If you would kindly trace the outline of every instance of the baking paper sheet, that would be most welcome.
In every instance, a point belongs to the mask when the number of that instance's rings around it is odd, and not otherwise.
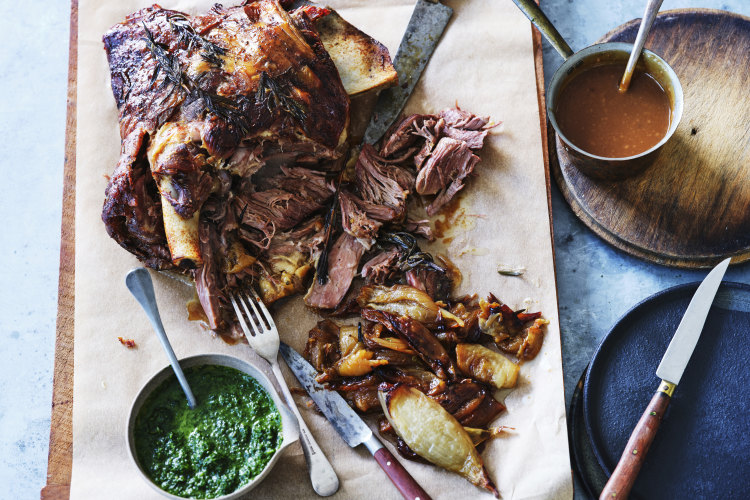
[[[495,424],[515,427],[515,433],[488,444],[482,456],[504,499],[572,498],[572,484],[567,442],[559,328],[547,196],[540,135],[531,34],[529,23],[511,2],[497,0],[447,1],[455,13],[407,106],[406,112],[435,112],[455,104],[503,123],[487,139],[474,177],[468,183],[450,228],[443,236],[449,254],[464,274],[459,293],[493,293],[515,308],[541,309],[550,322],[543,348],[536,359],[522,366],[518,387],[504,399],[508,409]],[[124,287],[124,275],[139,262],[107,236],[100,216],[107,176],[112,172],[119,156],[117,112],[110,88],[109,73],[101,38],[106,29],[147,4],[140,0],[97,1],[79,0],[76,237],[75,367],[74,382],[72,499],[158,499],[158,494],[147,485],[128,456],[125,433],[129,408],[140,387],[167,362],[143,312]],[[307,398],[297,395],[302,414],[339,475],[342,487],[334,498],[397,499],[397,491],[364,448],[350,449],[322,416],[303,406]],[[186,319],[185,301],[193,294],[186,286],[154,273],[156,294],[166,329],[179,358],[211,351],[259,360],[246,345],[229,346]],[[344,18],[385,44],[394,56],[414,6],[412,1],[337,0],[329,2]],[[261,485],[250,494],[255,498],[314,498],[300,446],[295,443]],[[400,460],[433,498],[493,498],[462,478],[437,467]],[[303,307],[299,299],[288,302],[274,314],[283,340],[301,351],[308,331],[320,318]],[[212,1],[162,1],[161,6],[193,13],[209,9]],[[520,278],[501,276],[496,271],[499,264],[526,266],[526,273]],[[118,335],[136,340],[137,349],[127,349],[117,341]],[[287,371],[289,385],[297,383]]]

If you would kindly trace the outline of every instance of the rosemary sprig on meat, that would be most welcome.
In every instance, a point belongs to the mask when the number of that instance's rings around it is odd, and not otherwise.
[[[430,268],[440,272],[445,272],[445,269],[435,263],[431,254],[422,251],[419,246],[415,236],[407,232],[386,232],[380,235],[379,240],[379,244],[393,244],[399,249],[400,255],[398,265],[401,270],[405,271],[420,267]]]
[[[187,19],[182,14],[173,14],[167,17],[170,26],[179,36],[180,45],[184,45],[189,52],[195,45],[201,46],[201,58],[219,68],[222,66],[223,62],[221,56],[225,55],[226,50],[196,33],[194,29]]]
[[[278,107],[302,123],[306,117],[306,112],[303,105],[289,95],[289,88],[281,84],[275,79],[265,72],[261,72],[258,89],[255,97],[257,102],[266,107],[269,112],[273,112]]]
[[[144,39],[157,64],[151,79],[153,85],[161,72],[164,76],[161,86],[172,85],[165,99],[169,98],[175,91],[184,91],[188,102],[202,101],[205,111],[218,117],[230,124],[243,134],[248,134],[250,126],[247,110],[252,104],[250,97],[243,95],[231,98],[203,90],[197,82],[189,77],[183,70],[178,60],[165,45],[157,42],[152,32],[142,23],[146,35]],[[288,88],[263,71],[259,79],[259,84],[254,99],[272,113],[276,109],[280,109],[301,122],[306,119],[306,112],[303,106],[291,96]],[[225,50],[197,34],[185,19],[179,16],[170,16],[169,21],[171,28],[179,33],[181,42],[185,44],[188,50],[197,44],[202,47],[201,56],[206,60],[220,66],[222,61],[220,56],[225,54]]]
[[[166,46],[156,41],[153,34],[144,23],[143,27],[146,34],[145,41],[157,64],[151,80],[153,84],[161,73],[165,74],[162,86],[169,85],[173,86],[165,99],[172,95],[176,91],[183,91],[189,102],[202,101],[206,112],[211,113],[231,124],[243,133],[247,132],[249,124],[245,114],[241,112],[247,98],[243,96],[233,99],[203,90],[197,83],[184,73],[177,58],[167,50]],[[170,18],[170,25],[179,26],[181,24],[175,24]],[[185,30],[187,28],[177,28]]]
[[[146,36],[144,39],[150,51],[157,63],[151,79],[152,85],[156,80],[161,71],[164,75],[164,79],[161,85],[165,86],[171,84],[173,87],[169,95],[176,89],[182,89],[185,85],[183,81],[184,75],[178,60],[170,54],[164,45],[156,41],[151,31],[146,26],[143,22],[143,26]]]
[[[250,121],[247,114],[244,110],[248,108],[251,104],[250,99],[245,96],[239,96],[233,99],[213,93],[205,91],[196,86],[191,93],[191,100],[196,99],[203,99],[206,112],[211,113],[235,127],[240,133],[245,134],[249,133],[250,125]]]

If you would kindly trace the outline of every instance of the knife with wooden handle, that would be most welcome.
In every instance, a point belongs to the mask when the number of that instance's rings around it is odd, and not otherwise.
[[[697,289],[655,373],[661,380],[657,390],[633,431],[626,445],[620,460],[600,495],[600,500],[625,499],[630,492],[643,463],[676,387],[679,383],[686,366],[694,350],[704,326],[706,318],[730,261],[726,259],[719,264],[710,272]]]
[[[316,381],[317,371],[296,351],[282,342],[279,351],[294,375],[335,429],[348,445],[353,448],[361,444],[365,446],[404,498],[408,500],[431,500],[431,498],[392,454],[375,436],[367,425],[336,391],[327,389]]]

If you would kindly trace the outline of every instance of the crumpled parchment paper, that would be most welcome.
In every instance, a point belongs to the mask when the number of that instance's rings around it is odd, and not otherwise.
[[[508,410],[496,423],[516,428],[514,433],[490,443],[481,455],[504,499],[572,498],[572,483],[567,440],[555,279],[530,30],[529,23],[510,1],[495,0],[447,1],[455,13],[409,102],[405,112],[436,112],[453,104],[503,123],[487,139],[474,175],[465,188],[460,206],[438,244],[444,246],[465,277],[458,293],[494,294],[515,308],[541,309],[550,321],[541,354],[522,366],[518,387],[504,397]],[[75,353],[73,430],[74,439],[71,499],[158,499],[127,455],[126,421],[131,403],[142,385],[168,362],[143,312],[124,286],[124,275],[139,262],[107,236],[100,216],[107,176],[112,172],[119,155],[117,112],[101,37],[108,28],[148,3],[143,0],[94,1],[79,0],[77,147]],[[296,396],[301,412],[342,481],[336,498],[392,499],[399,495],[364,447],[350,449],[324,418],[304,405],[308,398]],[[245,345],[228,346],[186,319],[185,303],[193,292],[182,284],[154,273],[156,292],[164,323],[178,357],[210,352],[227,353],[264,362]],[[386,45],[394,56],[414,6],[411,0],[331,0],[329,4],[350,22]],[[314,498],[301,449],[296,443],[250,496],[257,498]],[[437,467],[400,460],[433,498],[492,498],[462,478]],[[283,340],[301,351],[309,328],[320,318],[294,299],[274,313]],[[164,1],[161,6],[194,13],[207,10],[213,2],[202,0]],[[499,264],[526,266],[523,277],[505,277],[495,272]],[[135,338],[137,349],[126,349],[116,337]],[[296,380],[286,371],[288,383],[296,386]]]

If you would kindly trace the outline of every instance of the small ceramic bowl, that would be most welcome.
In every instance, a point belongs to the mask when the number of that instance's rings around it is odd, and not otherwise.
[[[295,417],[280,398],[269,379],[265,376],[261,370],[249,362],[235,357],[219,354],[207,354],[188,357],[179,361],[183,369],[199,365],[218,365],[234,368],[249,375],[259,382],[271,397],[281,415],[282,427],[282,441],[278,449],[261,473],[233,493],[215,498],[214,500],[225,500],[236,499],[244,495],[258,485],[270,471],[278,460],[285,448],[299,439],[299,426]],[[169,493],[163,490],[151,480],[140,464],[135,449],[134,429],[136,417],[145,401],[158,386],[167,379],[175,376],[171,366],[166,366],[149,380],[140,391],[132,404],[127,423],[127,440],[129,455],[147,483],[166,498],[178,500],[184,498]]]
[[[595,60],[605,60],[609,62],[626,62],[632,49],[633,44],[618,42],[611,42],[589,46],[569,56],[555,73],[547,91],[547,112],[549,120],[556,132],[557,147],[561,164],[571,164],[584,174],[594,179],[616,180],[632,176],[642,171],[654,161],[662,147],[672,136],[677,128],[683,114],[683,91],[677,76],[671,67],[660,57],[651,51],[644,49],[635,69],[648,72],[665,91],[669,100],[671,109],[670,126],[663,139],[651,148],[634,156],[609,158],[591,154],[574,145],[561,131],[556,119],[555,112],[558,96],[569,80],[583,69],[590,67]]]

